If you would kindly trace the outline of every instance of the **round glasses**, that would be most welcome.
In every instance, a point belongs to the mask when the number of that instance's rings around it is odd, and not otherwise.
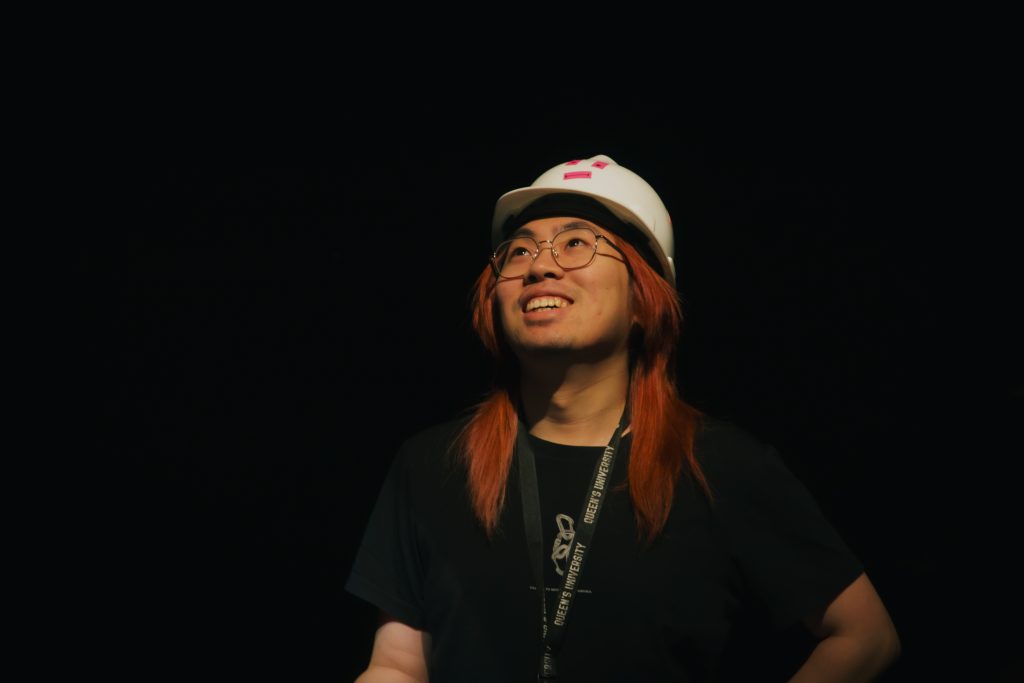
[[[563,270],[579,269],[590,265],[596,257],[598,240],[602,240],[625,257],[621,250],[604,236],[598,234],[586,227],[574,227],[559,232],[550,240],[537,241],[530,236],[519,236],[499,244],[492,256],[491,263],[495,273],[499,278],[519,278],[525,276],[535,260],[539,257],[541,250],[549,248],[556,263]],[[548,243],[548,247],[540,247],[544,243]]]

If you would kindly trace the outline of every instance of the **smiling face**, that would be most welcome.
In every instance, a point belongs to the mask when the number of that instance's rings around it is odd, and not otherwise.
[[[632,322],[629,273],[622,255],[602,240],[598,240],[597,255],[589,266],[565,271],[555,261],[547,242],[542,242],[540,255],[530,265],[525,277],[498,281],[495,294],[499,320],[507,342],[521,361],[536,356],[567,355],[585,361],[594,361],[628,353],[628,340]],[[570,224],[587,226],[613,243],[619,239],[600,226],[575,217],[551,217],[530,221],[515,231],[513,235],[527,234],[539,242],[551,239]]]

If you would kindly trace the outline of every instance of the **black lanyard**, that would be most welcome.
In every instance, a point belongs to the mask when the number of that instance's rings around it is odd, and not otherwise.
[[[557,675],[555,660],[564,639],[568,613],[577,589],[585,560],[590,554],[593,536],[603,502],[610,487],[610,480],[623,429],[628,417],[628,405],[610,442],[596,463],[587,495],[584,499],[568,554],[568,563],[563,575],[556,610],[549,627],[544,582],[543,534],[535,458],[527,437],[527,430],[523,420],[519,420],[517,444],[524,525],[534,578],[540,595],[543,648],[538,680],[554,680]]]

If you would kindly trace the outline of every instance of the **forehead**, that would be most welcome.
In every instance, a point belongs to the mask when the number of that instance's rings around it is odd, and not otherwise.
[[[562,231],[575,228],[589,228],[599,235],[614,236],[611,232],[592,222],[578,217],[563,216],[537,219],[528,222],[521,226],[511,233],[509,237],[529,236],[538,239],[548,239]]]

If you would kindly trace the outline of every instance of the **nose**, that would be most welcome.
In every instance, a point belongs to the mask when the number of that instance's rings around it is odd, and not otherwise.
[[[533,281],[548,277],[555,278],[561,277],[564,273],[554,258],[553,246],[550,241],[545,240],[540,242],[539,251],[536,257],[532,262],[527,273],[527,279]]]

